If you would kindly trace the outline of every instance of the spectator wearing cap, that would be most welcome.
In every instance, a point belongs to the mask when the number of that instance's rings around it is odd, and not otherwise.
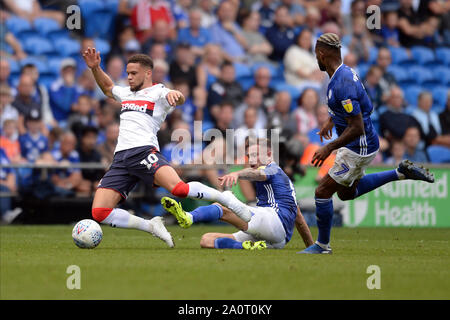
[[[32,112],[36,112],[41,113],[41,107],[33,98],[34,81],[30,75],[21,75],[19,81],[17,88],[17,94],[14,101],[12,102],[12,106],[18,110],[19,114],[19,131],[21,135],[26,131],[24,122],[24,118],[28,116]],[[47,133],[46,131],[43,132]],[[42,128],[44,130],[46,129]]]
[[[189,90],[192,92],[197,85],[197,76],[195,68],[195,58],[193,53],[190,48],[192,47],[187,43],[181,42],[176,47],[174,60],[170,63],[169,74],[171,80],[174,81],[179,79],[183,79],[187,81],[189,85]]]
[[[26,159],[28,162],[33,163],[44,153],[48,150],[48,141],[47,137],[43,134],[41,129],[42,127],[41,115],[37,110],[33,110],[25,119],[26,131],[24,134],[20,135],[19,140],[21,152],[22,157]]]
[[[101,163],[102,157],[96,146],[97,146],[97,141],[98,129],[92,126],[83,127],[79,141],[79,145],[77,149],[79,156],[80,162],[85,163],[93,163],[97,164]],[[82,179],[76,190],[83,193],[90,194],[95,190],[100,180],[104,174],[104,170],[100,169],[82,169],[81,171]]]
[[[211,42],[211,34],[209,29],[202,27],[202,11],[198,8],[192,8],[189,12],[189,24],[186,28],[181,28],[178,33],[178,42],[185,42],[191,44],[191,49],[195,56],[196,57],[201,57],[203,54],[205,45]]]
[[[260,62],[269,62],[268,56],[272,53],[273,49],[271,44],[267,40],[259,31],[260,20],[260,16],[258,12],[254,11],[247,11],[242,18],[242,34],[246,41],[246,46],[243,48],[245,49],[249,59],[249,63]]]
[[[11,103],[13,100],[11,92],[11,88],[8,85],[4,84],[0,84],[0,130],[2,130],[4,121],[10,119],[12,119],[18,121],[19,119],[19,114],[18,110],[14,107],[13,107]]]
[[[314,87],[319,89],[324,77],[324,73],[320,71],[313,53],[312,44],[312,34],[310,30],[305,28],[298,35],[294,44],[289,47],[284,57],[285,75],[286,82],[296,87],[301,91],[306,87]]]
[[[228,0],[220,2],[217,12],[218,21],[210,27],[210,29],[212,36],[212,42],[222,47],[228,60],[233,61],[245,61],[245,52],[244,48],[247,44],[245,37],[243,37],[241,28],[236,22],[237,10],[234,4]]]
[[[68,117],[71,111],[72,105],[76,102],[78,97],[81,93],[80,89],[77,85],[75,79],[76,64],[74,59],[70,58],[66,58],[61,62],[60,71],[60,78],[55,81],[50,87],[49,96],[50,94],[50,105],[55,119],[63,129],[66,127]]]
[[[288,49],[294,42],[295,38],[295,33],[291,25],[291,18],[289,14],[289,10],[285,5],[280,5],[275,12],[274,24],[266,30],[265,36],[272,46],[273,50],[269,58],[276,62],[282,62],[284,57],[285,53]]]

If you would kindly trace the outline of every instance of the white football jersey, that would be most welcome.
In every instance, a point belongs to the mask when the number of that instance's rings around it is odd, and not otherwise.
[[[155,147],[159,150],[157,134],[166,117],[174,108],[167,102],[166,95],[171,90],[167,88],[162,84],[157,84],[136,92],[131,91],[129,87],[113,86],[112,93],[115,99],[121,103],[119,134],[118,141],[115,152],[142,146],[150,145]]]

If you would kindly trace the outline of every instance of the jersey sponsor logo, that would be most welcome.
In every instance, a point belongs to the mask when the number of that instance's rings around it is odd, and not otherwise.
[[[122,105],[121,109],[121,113],[129,111],[136,111],[146,113],[152,116],[153,114],[154,107],[155,103],[150,101],[144,100],[130,100],[128,101],[124,101],[120,104]]]
[[[349,99],[341,101],[342,104],[345,110],[349,113],[351,113],[353,110],[353,106],[351,100],[352,99]]]

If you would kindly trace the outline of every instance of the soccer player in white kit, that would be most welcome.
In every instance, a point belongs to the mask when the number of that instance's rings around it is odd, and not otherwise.
[[[128,60],[126,69],[129,86],[123,87],[115,86],[112,80],[100,67],[100,53],[94,48],[89,48],[82,54],[87,65],[91,70],[97,83],[105,95],[118,101],[122,104],[120,115],[119,137],[112,164],[101,180],[94,196],[92,207],[92,217],[100,223],[122,228],[132,228],[148,232],[164,241],[170,247],[174,246],[173,239],[165,227],[160,216],[149,220],[132,215],[125,210],[115,207],[127,198],[128,194],[140,180],[148,184],[153,184],[163,187],[177,197],[188,197],[216,201],[235,212],[243,221],[250,221],[251,215],[247,207],[242,203],[230,192],[220,192],[199,182],[184,183],[159,151],[157,133],[166,117],[175,107],[184,103],[185,99],[181,92],[168,89],[162,84],[153,84],[152,79],[153,60],[145,54],[136,54]]]

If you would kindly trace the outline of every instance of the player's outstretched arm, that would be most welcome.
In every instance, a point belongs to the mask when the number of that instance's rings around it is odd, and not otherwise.
[[[88,49],[83,52],[83,57],[87,65],[91,70],[97,83],[101,89],[104,94],[109,97],[114,99],[112,91],[114,84],[110,77],[101,69],[100,64],[101,61],[100,52],[93,48],[88,47]]]
[[[266,173],[265,175],[264,170],[259,169],[247,168],[246,168],[239,171],[233,172],[218,178],[221,186],[225,186],[230,187],[236,185],[239,178],[240,179],[254,181],[265,181],[267,178]]]
[[[297,214],[296,218],[295,223],[296,228],[304,242],[306,247],[308,247],[314,244],[314,242],[309,228],[301,212],[299,207],[297,207]]]

